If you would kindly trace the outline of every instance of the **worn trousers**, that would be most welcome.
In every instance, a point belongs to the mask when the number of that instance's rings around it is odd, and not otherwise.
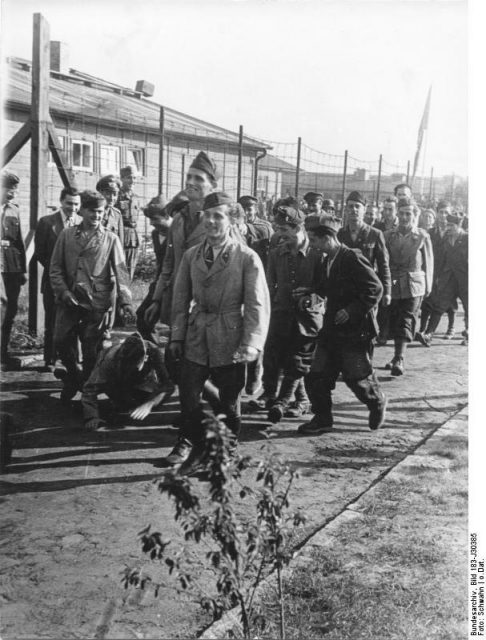
[[[5,293],[7,300],[4,317],[1,328],[1,355],[2,359],[6,359],[12,329],[14,320],[18,310],[18,300],[22,286],[23,274],[15,272],[14,273],[4,272],[2,276],[4,283]]]
[[[408,298],[392,299],[390,307],[390,321],[391,337],[396,340],[400,340],[408,343],[413,341],[415,336],[417,323],[418,315],[422,302],[423,296],[417,296]]]

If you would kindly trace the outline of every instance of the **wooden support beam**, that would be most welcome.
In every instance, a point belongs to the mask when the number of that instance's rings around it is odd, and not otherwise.
[[[44,214],[47,210],[48,146],[49,141],[48,128],[48,123],[50,119],[49,108],[50,54],[49,25],[41,13],[35,13],[33,19],[32,87],[31,121],[32,125],[31,130],[32,137],[31,152],[31,190],[30,213],[30,231],[34,232],[40,215]],[[29,267],[29,330],[35,334],[42,319],[42,305],[38,305],[38,279],[37,260],[31,260]]]
[[[31,120],[29,118],[4,147],[2,153],[2,167],[9,163],[11,159],[15,156],[31,137]]]
[[[76,182],[74,174],[72,170],[68,165],[66,155],[62,148],[60,146],[56,130],[51,118],[50,117],[47,125],[49,141],[49,148],[51,152],[64,186],[65,187],[76,188]]]

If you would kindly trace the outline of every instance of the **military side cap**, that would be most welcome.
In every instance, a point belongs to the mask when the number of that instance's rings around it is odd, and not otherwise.
[[[108,175],[101,178],[96,185],[96,191],[115,191],[120,189],[122,185],[121,180],[117,176],[113,175]]]
[[[306,217],[304,212],[296,208],[289,206],[282,205],[277,208],[274,214],[274,221],[279,224],[284,224],[297,225],[303,222]]]
[[[216,165],[214,161],[203,151],[200,151],[189,167],[195,169],[205,172],[211,180],[216,181],[220,178],[220,174]]]
[[[132,165],[128,165],[120,170],[120,175],[123,179],[123,177],[127,177],[131,175],[133,176],[137,175],[137,168]]]
[[[319,229],[325,229],[335,234],[338,232],[341,226],[341,220],[337,217],[325,214],[321,214],[319,215],[310,215],[306,217],[305,222],[305,226],[306,230],[311,231]]]
[[[80,193],[81,199],[81,207],[88,209],[95,209],[101,206],[106,206],[106,201],[103,195],[96,191],[86,190]]]
[[[346,202],[351,201],[358,202],[364,205],[365,207],[366,203],[366,200],[359,191],[352,191],[347,197]]]
[[[3,172],[2,173],[2,187],[7,188],[12,188],[18,185],[20,181],[19,177],[15,174],[13,172],[5,171]]]
[[[151,199],[148,204],[144,209],[144,215],[149,218],[155,215],[169,215],[165,210],[166,209],[167,201],[164,195],[161,194]]]
[[[319,199],[323,200],[323,194],[318,192],[313,192],[311,191],[306,193],[303,197],[303,199],[307,202],[312,202]]]
[[[237,202],[243,206],[243,207],[246,206],[257,203],[258,201],[259,200],[255,197],[250,195],[244,195],[239,198]]]
[[[446,219],[448,223],[460,225],[462,218],[456,214],[449,214]]]
[[[212,192],[205,198],[203,206],[204,211],[209,209],[223,205],[228,205],[230,206],[234,204],[234,200],[226,193],[221,191],[222,192]]]
[[[335,204],[333,200],[331,199],[324,199],[323,202],[323,208],[330,208],[335,209]]]

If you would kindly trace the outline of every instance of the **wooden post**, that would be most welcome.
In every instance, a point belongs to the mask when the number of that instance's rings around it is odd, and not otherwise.
[[[2,167],[9,163],[10,161],[20,150],[24,146],[31,136],[31,123],[30,117],[4,147],[1,157],[2,159]]]
[[[301,149],[301,145],[302,141],[301,137],[298,137],[297,148],[296,174],[295,183],[295,198],[299,199],[298,198],[299,185],[300,175]]]
[[[343,176],[341,196],[341,217],[344,223],[345,215],[344,217],[345,209],[345,202],[346,180],[347,171],[348,157],[348,150],[345,150],[344,161]]]
[[[379,165],[377,182],[376,199],[377,206],[379,206],[380,188],[381,184],[382,164],[382,154],[380,154],[379,159]]]
[[[163,184],[164,162],[164,145],[165,123],[165,111],[163,106],[160,107],[159,126],[159,133],[160,137],[159,146],[159,170],[158,191],[159,195],[163,193]]]
[[[185,186],[185,176],[186,172],[185,167],[185,162],[186,158],[185,154],[182,154],[181,176],[181,190],[183,190]]]
[[[32,141],[31,146],[31,187],[30,210],[30,231],[34,233],[39,216],[47,211],[48,144],[49,146],[48,123],[50,119],[49,107],[50,54],[49,25],[40,13],[35,13],[33,21],[32,87],[31,124]],[[28,319],[29,329],[32,333],[36,333],[43,316],[43,310],[42,305],[38,305],[38,273],[36,259],[31,259],[29,267],[29,310]]]
[[[429,201],[431,201],[433,196],[433,181],[434,173],[434,169],[432,166],[431,171],[430,177],[429,194]],[[431,203],[432,202],[429,202],[429,206]]]
[[[407,165],[406,181],[407,185],[409,183],[410,175],[410,160],[408,160]]]
[[[238,154],[237,178],[237,199],[239,199],[241,194],[242,167],[242,160],[243,138],[243,127],[244,126],[240,125],[239,130]]]

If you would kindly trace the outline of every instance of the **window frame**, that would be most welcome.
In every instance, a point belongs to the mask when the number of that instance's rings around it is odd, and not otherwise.
[[[82,171],[93,173],[94,171],[94,142],[90,141],[78,139],[71,139],[71,164],[73,170]],[[90,148],[90,166],[74,165],[74,145],[76,144],[81,145],[81,147],[85,146]],[[81,156],[84,156],[82,149],[81,150]]]

